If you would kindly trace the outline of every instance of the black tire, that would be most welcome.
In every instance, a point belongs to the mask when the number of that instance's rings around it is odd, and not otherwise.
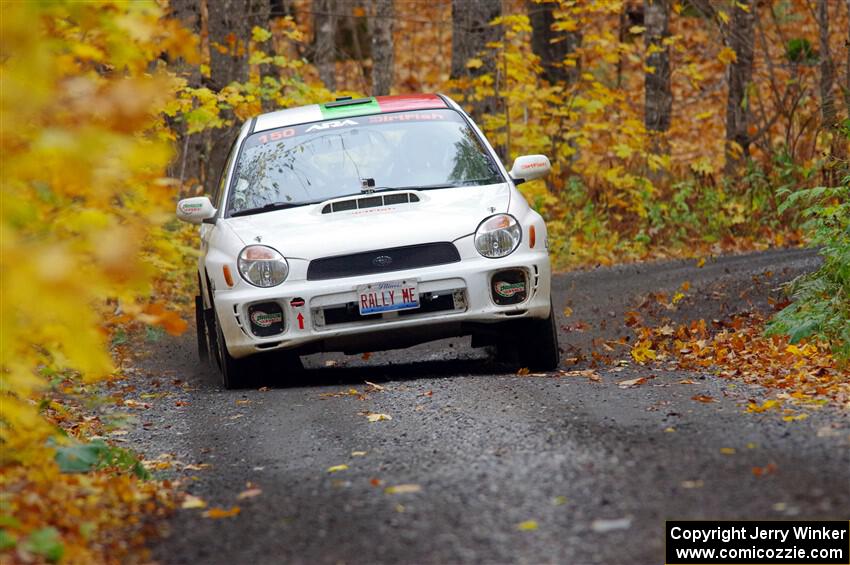
[[[519,349],[519,355],[522,365],[533,371],[553,371],[560,365],[560,354],[558,340],[558,331],[553,307],[550,301],[550,310],[549,317],[545,319],[537,319],[523,320],[522,337],[522,344]]]
[[[216,317],[215,332],[216,357],[220,374],[222,378],[222,385],[229,390],[250,387],[256,375],[256,364],[253,358],[240,359],[236,359],[231,356],[227,350],[226,343],[217,318]]]
[[[204,313],[203,297],[199,295],[195,297],[195,317],[196,327],[197,349],[199,359],[203,364],[209,361],[209,346],[207,333],[208,331]]]

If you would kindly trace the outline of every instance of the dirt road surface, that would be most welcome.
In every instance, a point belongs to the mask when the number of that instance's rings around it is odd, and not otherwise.
[[[136,380],[169,392],[141,413],[131,436],[150,458],[164,457],[173,462],[187,490],[213,507],[239,507],[238,516],[206,519],[200,509],[179,510],[169,522],[167,536],[152,543],[153,556],[159,563],[606,563],[663,563],[665,519],[847,519],[850,506],[850,419],[845,408],[814,409],[805,421],[785,422],[776,413],[746,414],[747,399],[763,399],[764,390],[701,373],[622,364],[599,367],[600,382],[576,376],[517,376],[515,369],[494,363],[463,339],[441,341],[407,350],[373,354],[369,359],[328,354],[305,359],[310,369],[296,381],[270,375],[267,390],[223,391],[215,373],[197,362],[193,334],[147,344]],[[678,321],[719,318],[746,310],[769,310],[767,300],[782,282],[817,266],[817,254],[809,250],[787,250],[709,259],[701,269],[692,261],[631,265],[558,275],[553,284],[565,370],[587,369],[594,339],[633,335],[623,323],[625,311],[654,304],[651,293],[675,293],[686,280],[691,286],[676,310],[655,310]],[[655,378],[636,388],[622,389],[617,382],[642,376]],[[776,472],[757,478],[751,469],[774,464]],[[702,393],[720,401],[703,404],[691,399]],[[367,413],[386,414],[393,419],[370,422]],[[353,387],[362,397],[346,394]]]

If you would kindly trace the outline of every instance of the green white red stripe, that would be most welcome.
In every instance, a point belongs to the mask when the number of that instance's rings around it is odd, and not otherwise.
[[[413,95],[402,95],[371,97],[362,102],[346,105],[333,105],[329,107],[325,104],[318,104],[283,110],[259,116],[254,127],[254,131],[263,131],[277,128],[326,120],[341,119],[357,116],[396,112],[431,109],[444,109],[448,107],[442,98],[434,94],[417,94]]]

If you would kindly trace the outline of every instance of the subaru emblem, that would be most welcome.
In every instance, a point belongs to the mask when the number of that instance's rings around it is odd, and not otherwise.
[[[380,267],[385,267],[390,265],[393,261],[392,257],[385,255],[375,257],[372,261],[373,265]]]

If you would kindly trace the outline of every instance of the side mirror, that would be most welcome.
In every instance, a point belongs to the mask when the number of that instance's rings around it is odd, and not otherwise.
[[[179,220],[194,224],[199,224],[215,215],[217,210],[213,206],[208,197],[204,196],[181,199],[177,205],[176,214]]]
[[[551,165],[549,159],[543,155],[527,155],[518,157],[515,161],[509,174],[516,184],[544,177],[548,175],[551,169]]]

